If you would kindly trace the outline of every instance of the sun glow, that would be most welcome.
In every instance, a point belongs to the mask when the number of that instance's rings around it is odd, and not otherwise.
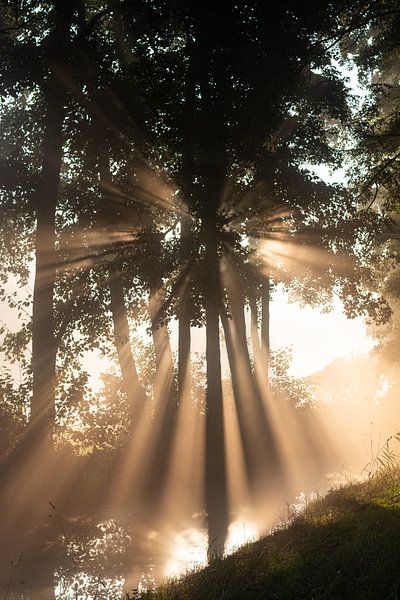
[[[169,549],[169,558],[164,568],[164,576],[170,578],[179,576],[191,570],[204,566],[207,562],[207,537],[205,532],[194,528],[190,528],[173,535]]]
[[[320,370],[335,359],[352,355],[369,353],[376,343],[368,334],[365,322],[361,317],[353,319],[347,318],[344,312],[343,305],[338,298],[333,301],[332,310],[328,312],[321,312],[318,308],[304,307],[297,303],[290,302],[281,285],[279,286],[271,301],[271,346],[272,350],[288,346],[292,347],[292,363],[290,367],[291,374],[296,377],[304,377]]]
[[[337,392],[331,408],[321,412],[316,409],[311,416],[296,410],[286,397],[271,399],[265,379],[257,377],[265,366],[243,349],[242,341],[251,339],[251,316],[242,299],[240,287],[227,275],[225,285],[234,318],[220,322],[224,340],[221,344],[222,375],[224,379],[224,421],[226,449],[227,515],[235,520],[226,522],[225,554],[230,554],[246,543],[258,539],[261,527],[268,529],[287,497],[296,497],[291,510],[302,511],[308,496],[295,496],[296,491],[318,484],[328,475],[333,459],[338,463],[340,457],[356,457],[358,466],[365,455],[354,449],[365,432],[365,424],[373,419],[361,401],[340,408]],[[207,534],[204,529],[203,497],[206,484],[204,475],[205,433],[205,413],[201,401],[196,403],[190,387],[180,396],[178,408],[173,415],[174,369],[178,347],[178,322],[173,320],[158,327],[148,328],[162,301],[156,292],[151,299],[147,316],[134,333],[146,343],[154,341],[156,369],[151,399],[133,424],[124,450],[109,477],[104,503],[118,511],[128,508],[145,532],[150,526],[160,532],[153,544],[158,553],[157,573],[137,578],[137,573],[149,559],[144,551],[141,566],[125,570],[144,589],[162,578],[178,577],[207,563]],[[362,319],[347,320],[342,302],[335,300],[329,313],[291,302],[281,283],[277,285],[270,302],[271,332],[271,351],[290,346],[293,350],[289,375],[305,378],[324,369],[336,359],[369,352],[374,344]],[[41,510],[41,494],[51,480],[53,495],[60,498],[75,487],[79,469],[72,461],[59,478],[59,466],[44,454],[36,459],[44,472],[40,485],[29,476],[29,470],[22,471],[19,483],[10,497],[23,497],[23,490],[28,485]],[[81,364],[89,373],[93,393],[101,392],[101,375],[111,367],[110,361],[95,350],[85,354]],[[286,261],[284,268],[294,268],[296,251],[295,245],[275,245],[279,258]],[[192,355],[205,352],[205,327],[192,328]],[[108,585],[120,591],[127,579],[105,578],[100,583],[83,574],[80,582],[86,586]],[[326,256],[309,251],[299,258],[307,267],[312,263],[318,270],[324,266]],[[56,597],[73,597],[75,581],[60,581]],[[320,383],[320,394],[324,402],[339,378],[325,376],[326,391]],[[3,526],[9,535],[26,509],[22,502],[9,524]],[[182,528],[180,516],[202,515],[193,527]],[[378,400],[389,392],[389,379],[384,379],[375,396]],[[364,393],[363,402],[373,388],[373,382],[357,389],[358,396]],[[364,420],[355,435],[353,423]],[[248,513],[243,512],[250,504],[253,510]],[[138,537],[140,546],[143,536],[141,530]],[[343,366],[339,375],[344,379]],[[236,391],[232,382],[236,376]]]
[[[292,361],[289,372],[296,377],[305,377],[323,368],[335,359],[360,354],[366,354],[374,348],[376,342],[369,336],[366,324],[362,317],[350,319],[345,315],[343,304],[339,299],[335,299],[329,312],[322,311],[317,308],[302,306],[297,302],[291,302],[282,285],[278,285],[276,290],[272,295],[270,305],[271,321],[270,326],[271,350],[277,350],[283,347],[292,347]],[[191,328],[193,351],[201,354],[205,352],[205,333],[203,328]],[[174,352],[178,347],[178,330],[176,321],[171,323],[171,342]],[[229,372],[229,367],[226,356],[221,356],[224,374]],[[248,333],[250,330],[250,314],[246,312],[246,322]]]
[[[229,555],[245,544],[257,540],[260,536],[260,531],[255,522],[240,518],[238,518],[230,524],[228,530],[227,538],[225,546],[225,554]]]
[[[155,0],[137,6],[127,2],[45,2],[5,3],[0,12],[2,38],[7,42],[0,88],[7,97],[1,111],[6,153],[0,161],[2,207],[0,290],[0,484],[1,591],[9,598],[73,600],[141,597],[168,578],[177,578],[210,564],[206,578],[219,560],[256,540],[255,550],[264,544],[261,534],[283,528],[344,475],[369,472],[400,438],[393,430],[400,420],[399,324],[390,320],[391,334],[380,329],[390,291],[382,265],[395,265],[399,253],[391,247],[397,226],[383,236],[385,207],[394,204],[386,177],[397,169],[396,136],[384,134],[383,162],[363,133],[386,128],[376,109],[350,115],[366,98],[351,60],[347,68],[332,61],[338,24],[353,20],[351,13],[327,5],[309,19],[300,3],[276,3],[263,27],[264,3],[207,4],[206,12],[174,4],[174,14]],[[30,78],[31,61],[22,69],[18,58],[36,45],[41,63]],[[375,313],[378,353],[366,320],[345,315]],[[311,165],[315,159],[341,167],[329,173],[327,164]],[[364,14],[357,43],[363,47]],[[347,85],[360,100],[345,97]]]
[[[178,577],[189,571],[204,566],[207,562],[207,537],[205,532],[201,530],[193,528],[189,528],[178,534],[174,534],[169,549],[169,558],[163,569],[164,576],[170,578]],[[225,554],[229,555],[248,542],[255,541],[260,536],[260,532],[255,522],[250,521],[244,518],[239,517],[230,524],[225,547]]]

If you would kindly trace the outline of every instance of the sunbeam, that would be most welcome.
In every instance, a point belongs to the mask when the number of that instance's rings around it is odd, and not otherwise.
[[[0,158],[0,311],[0,507],[1,565],[0,596],[33,600],[147,598],[161,582],[210,565],[205,577],[219,579],[218,568],[236,564],[233,555],[243,543],[260,550],[259,563],[290,578],[300,570],[290,539],[277,560],[252,542],[272,531],[284,529],[294,514],[306,513],[308,498],[322,496],[333,483],[362,479],[400,465],[397,451],[399,332],[398,166],[397,51],[398,9],[388,0],[353,5],[333,1],[277,3],[206,3],[204,7],[180,2],[89,2],[85,0],[0,2],[2,152]],[[343,561],[324,577],[331,587],[313,586],[335,597],[345,566]],[[299,521],[310,540],[318,529]],[[346,78],[347,70],[353,87],[363,100],[355,101]],[[246,589],[259,584],[250,577]]]

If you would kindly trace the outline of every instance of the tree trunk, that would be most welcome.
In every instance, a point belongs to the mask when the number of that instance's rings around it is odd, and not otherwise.
[[[167,326],[163,323],[156,320],[163,302],[164,295],[161,289],[153,293],[149,305],[149,310],[150,318],[152,323],[151,328],[153,339],[156,361],[156,369],[158,376],[158,386],[156,386],[155,395],[158,396],[163,393],[168,392],[174,388],[174,379],[173,356]]]
[[[269,278],[262,282],[262,304],[261,327],[261,354],[264,370],[263,368],[267,384],[269,380],[269,376],[268,372],[269,368],[270,342],[270,283]]]
[[[68,97],[59,75],[68,57],[68,41],[75,2],[66,3],[61,0],[54,0],[53,5],[52,20],[54,24],[43,48],[44,53],[42,61],[43,77],[41,84],[45,108],[42,147],[41,168],[37,186],[33,196],[32,202],[36,217],[35,258],[35,275],[32,312],[32,392],[29,423],[20,442],[1,463],[0,478],[8,481],[18,475],[15,482],[18,488],[24,480],[25,473],[22,468],[26,469],[26,475],[32,477],[33,472],[38,491],[33,504],[31,499],[28,513],[33,523],[37,507],[47,501],[49,465],[53,465],[52,436],[56,412],[55,390],[57,342],[55,335],[55,323],[53,305],[53,298],[57,267],[56,238],[56,213],[63,153],[63,125]]]
[[[255,493],[270,485],[275,478],[279,467],[279,456],[266,405],[263,399],[263,390],[257,377],[252,370],[247,341],[243,297],[240,287],[240,281],[234,270],[234,266],[229,265],[225,274],[226,288],[232,319],[223,316],[223,321],[228,357],[232,380],[232,384],[248,480],[251,490]]]
[[[152,432],[153,442],[149,465],[149,472],[145,487],[145,495],[152,497],[152,503],[154,510],[161,497],[165,484],[165,480],[172,455],[172,448],[176,426],[177,392],[174,377],[173,355],[170,343],[168,328],[164,323],[156,321],[162,306],[164,295],[162,290],[153,292],[149,305],[149,312],[152,323],[152,332],[156,361],[156,373],[153,391],[155,405]]]
[[[36,199],[36,210],[37,222],[35,248],[36,264],[33,297],[32,332],[32,356],[33,390],[30,421],[41,434],[51,430],[55,416],[55,388],[56,346],[53,307],[53,297],[56,273],[55,226],[55,216],[62,160],[62,128],[64,116],[64,107],[61,100],[49,92],[46,96],[47,105],[44,130],[43,159],[40,181]]]
[[[178,394],[180,403],[185,395],[190,394],[191,386],[191,343],[190,320],[190,288],[183,281],[182,291],[182,295],[180,299],[179,313],[178,340]],[[181,245],[184,252],[187,239],[190,234],[190,222],[186,219],[182,219],[181,224]]]
[[[257,302],[257,295],[256,290],[251,296],[250,300],[251,322],[251,341],[252,345],[253,357],[255,365],[256,365],[261,352],[261,346],[260,341],[258,324],[259,322],[259,318]]]
[[[129,325],[125,301],[122,275],[116,264],[110,264],[109,271],[110,307],[112,315],[114,335],[114,343],[116,348],[125,392],[127,396],[132,418],[131,426],[135,426],[137,420],[141,415],[146,399],[145,391],[141,385],[139,379],[133,354],[131,349]],[[102,196],[102,207],[101,216],[102,224],[105,230],[113,227],[113,222],[108,220],[110,202],[108,202],[112,187],[112,180],[107,149],[103,147],[99,154],[100,187]]]
[[[140,417],[146,400],[146,395],[144,390],[140,383],[134,358],[131,350],[129,326],[125,302],[122,278],[121,274],[116,266],[112,266],[109,270],[110,306],[112,315],[114,334],[114,342],[117,352],[124,388],[128,401],[131,412],[132,420],[132,424],[135,425],[136,420]]]
[[[65,114],[66,94],[57,76],[57,70],[66,57],[62,54],[68,39],[75,2],[65,3],[59,0],[54,5],[55,24],[51,43],[46,57],[50,67],[50,81],[44,85],[44,95],[46,103],[46,113],[44,123],[43,155],[40,179],[34,201],[37,222],[35,246],[35,255],[36,259],[33,298],[32,331],[32,361],[33,389],[30,421],[41,436],[51,432],[55,416],[55,376],[57,345],[55,337],[55,327],[53,309],[53,298],[56,272],[55,219],[63,151],[62,128]]]
[[[222,390],[219,323],[221,292],[216,224],[212,222],[208,224],[206,258],[208,284],[205,288],[206,338],[207,385],[206,390],[206,411],[205,502],[208,521],[208,552],[209,558],[223,554],[229,520],[226,463],[224,416],[223,411],[223,394]]]
[[[254,472],[257,465],[256,455],[254,451],[254,431],[248,417],[248,410],[254,402],[254,396],[252,376],[243,369],[244,358],[240,355],[242,350],[238,347],[237,338],[233,331],[235,324],[223,312],[221,316],[231,376],[232,388],[238,422],[239,430],[247,481],[250,490],[254,487],[256,476]],[[243,398],[245,392],[248,398]]]
[[[191,384],[191,358],[190,360],[191,344],[190,319],[188,307],[188,298],[183,298],[181,302],[181,308],[179,318],[179,329],[178,333],[179,337],[178,346],[178,390],[180,402],[185,395],[190,394]]]
[[[193,114],[195,110],[195,94],[193,50],[191,43],[188,47],[188,61],[184,92],[185,96],[183,110],[184,128],[182,162],[182,182],[188,210],[191,206],[192,196],[194,190],[193,181],[194,153],[192,124]],[[191,347],[190,318],[191,314],[190,286],[183,282],[183,288],[179,315],[178,368],[178,397],[180,403],[185,393],[191,392],[191,361],[190,357]],[[180,250],[184,261],[189,258],[188,245],[191,232],[191,221],[189,217],[181,217]]]

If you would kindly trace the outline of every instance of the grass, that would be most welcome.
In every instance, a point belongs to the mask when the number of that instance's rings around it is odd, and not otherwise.
[[[142,600],[364,600],[400,600],[400,470],[391,469],[360,484],[350,485],[329,493],[325,498],[312,503],[284,529],[245,546],[232,555],[222,560],[215,560],[206,568],[189,574],[181,579],[169,582],[140,596]]]

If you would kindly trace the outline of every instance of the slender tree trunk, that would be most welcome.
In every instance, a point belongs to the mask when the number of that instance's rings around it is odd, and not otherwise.
[[[140,383],[131,347],[129,325],[125,301],[122,275],[117,265],[113,263],[109,268],[110,307],[112,315],[114,335],[114,343],[116,348],[125,392],[127,396],[132,418],[132,426],[135,426],[137,420],[142,412],[146,398],[145,392]],[[107,221],[109,193],[112,188],[112,180],[107,149],[103,148],[99,154],[100,185],[103,202],[102,216],[104,228],[113,227],[112,221]]]
[[[223,554],[229,518],[228,513],[228,504],[225,438],[221,368],[219,321],[221,294],[221,286],[220,279],[216,224],[212,221],[208,225],[208,234],[206,254],[206,260],[208,283],[205,289],[206,337],[207,386],[206,391],[206,414],[205,499],[206,510],[208,519],[208,550],[209,558]]]
[[[153,293],[149,305],[149,310],[150,318],[152,323],[151,328],[156,359],[156,369],[159,376],[159,384],[162,388],[157,388],[156,395],[159,395],[161,391],[167,391],[173,389],[174,385],[174,379],[173,356],[167,326],[163,323],[157,322],[157,316],[163,303],[164,295],[162,291],[158,290]]]
[[[234,266],[229,266],[225,275],[227,297],[232,318],[223,317],[224,328],[228,357],[232,379],[232,384],[248,480],[251,488],[255,493],[270,484],[276,476],[279,465],[279,456],[268,413],[263,399],[262,384],[252,370],[247,341],[243,296],[240,287],[240,282],[234,271]]]
[[[131,412],[133,423],[135,426],[135,419],[139,418],[146,400],[146,395],[144,390],[140,383],[134,358],[131,350],[129,326],[124,295],[122,276],[116,265],[109,268],[110,307],[112,315],[114,334],[114,342],[117,352],[125,392],[127,396],[129,405]]]
[[[55,337],[55,328],[53,308],[53,299],[56,274],[55,220],[63,152],[62,128],[65,115],[66,95],[61,83],[57,78],[58,58],[62,62],[65,57],[53,56],[53,52],[58,54],[60,46],[67,44],[74,5],[72,1],[67,8],[59,0],[54,7],[55,26],[53,36],[54,49],[49,49],[47,58],[52,70],[49,83],[44,85],[44,93],[46,108],[44,124],[43,155],[40,179],[34,201],[37,220],[35,246],[35,278],[33,295],[32,330],[32,365],[33,387],[30,421],[41,436],[50,433],[55,420],[55,376],[57,345]]]
[[[155,420],[159,428],[158,443],[158,455],[155,460],[161,463],[170,457],[169,455],[172,443],[174,433],[177,404],[177,392],[174,377],[174,372],[173,357],[167,325],[159,325],[153,324],[152,329],[152,333],[156,359],[156,373],[154,385],[155,413]]]
[[[190,355],[191,351],[190,313],[190,291],[183,282],[182,296],[180,300],[178,335],[178,392],[179,402],[183,399],[184,395],[190,394],[191,386],[191,359]],[[182,219],[181,224],[181,245],[184,250],[187,238],[190,233],[190,223],[187,219]]]
[[[264,371],[267,384],[269,380],[269,376],[268,372],[269,368],[270,342],[270,283],[269,278],[262,282],[262,304],[261,327],[261,354],[264,367]]]
[[[191,43],[188,48],[188,61],[185,85],[185,97],[183,111],[184,126],[182,168],[183,191],[186,197],[186,203],[189,209],[191,205],[193,191],[193,182],[194,154],[192,125],[193,113],[195,109],[195,95],[193,49]],[[178,392],[179,402],[183,400],[183,395],[191,391],[191,361],[190,357],[191,347],[190,320],[191,305],[190,294],[190,285],[186,286],[184,282],[179,315],[178,368]],[[188,258],[188,243],[191,232],[191,222],[189,217],[181,219],[180,246],[182,256],[184,260]]]
[[[174,377],[174,369],[173,358],[168,329],[166,325],[157,321],[157,317],[161,308],[164,296],[162,290],[157,290],[152,295],[149,305],[149,312],[152,323],[151,327],[156,360],[156,373],[153,391],[155,405],[152,429],[153,443],[152,454],[149,458],[149,474],[145,486],[144,494],[152,496],[152,508],[156,509],[158,502],[162,497],[161,493],[164,489],[166,477],[172,454],[172,447],[176,426],[177,392]]]
[[[254,362],[257,363],[257,358],[260,357],[261,349],[258,324],[259,322],[259,318],[257,302],[257,295],[255,291],[250,300],[251,322],[251,338],[253,354]]]
[[[182,301],[181,309],[179,317],[179,329],[178,333],[179,337],[178,344],[178,387],[179,399],[182,399],[184,395],[190,393],[191,385],[191,360],[190,358],[191,346],[190,318],[189,314],[188,299],[184,298]]]
[[[246,407],[250,404],[249,409],[254,402],[254,398],[253,383],[251,374],[243,370],[244,357],[240,356],[241,350],[238,345],[236,337],[233,332],[234,324],[223,312],[221,318],[223,325],[226,346],[231,377],[233,395],[235,403],[243,454],[243,458],[245,466],[247,481],[249,489],[253,488],[255,480],[256,457],[254,451],[254,433],[246,413]]]

